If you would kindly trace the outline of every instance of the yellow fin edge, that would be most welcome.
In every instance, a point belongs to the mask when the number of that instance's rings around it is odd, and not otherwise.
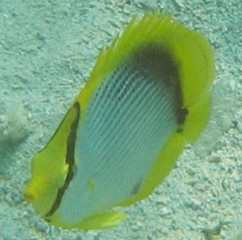
[[[125,214],[118,212],[103,212],[105,213],[100,213],[93,216],[89,218],[82,220],[79,222],[72,224],[68,224],[59,220],[60,219],[58,215],[58,213],[54,214],[50,219],[51,223],[59,227],[62,227],[68,229],[74,228],[79,229],[86,230],[105,229],[111,228],[116,226],[123,222],[126,219]]]
[[[128,206],[149,196],[157,186],[161,183],[171,170],[173,167],[177,159],[181,153],[184,148],[186,142],[185,137],[178,133],[174,133],[170,139],[168,141],[161,152],[157,160],[150,171],[146,179],[139,192],[139,193],[129,200],[124,202],[119,205],[122,206]]]

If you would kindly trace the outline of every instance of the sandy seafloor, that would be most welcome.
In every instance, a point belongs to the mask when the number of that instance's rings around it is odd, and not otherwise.
[[[0,0],[0,240],[32,239],[103,240],[133,239],[148,240],[189,240],[210,240],[217,239],[235,240],[242,239],[242,64],[242,4],[240,0],[115,0],[58,0]],[[141,15],[152,9],[159,9],[163,12],[169,12],[176,19],[188,27],[202,33],[208,38],[214,49],[216,61],[216,76],[213,93],[213,110],[210,123],[195,146],[188,146],[177,163],[175,168],[163,183],[150,197],[131,207],[122,209],[128,216],[126,221],[114,229],[102,231],[63,230],[49,225],[36,214],[30,204],[24,201],[22,192],[30,176],[30,162],[35,153],[47,143],[76,95],[84,85],[95,62],[99,51],[111,41],[116,34],[120,32],[135,14]]]

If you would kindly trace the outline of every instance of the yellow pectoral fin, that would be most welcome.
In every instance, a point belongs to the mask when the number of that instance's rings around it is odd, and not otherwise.
[[[74,228],[86,230],[103,229],[111,228],[114,227],[124,221],[126,217],[123,213],[117,212],[108,212],[104,213],[101,213],[93,216],[89,218],[83,220],[83,219],[79,222],[73,224],[69,224],[64,222],[60,220],[58,213],[56,214],[50,219],[52,223],[53,224],[59,227],[62,227],[68,229]]]

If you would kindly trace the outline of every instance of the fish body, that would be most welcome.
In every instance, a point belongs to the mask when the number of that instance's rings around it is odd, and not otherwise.
[[[214,76],[214,60],[212,51],[209,44],[202,35],[186,28],[176,22],[169,16],[155,12],[148,13],[141,19],[135,17],[128,25],[120,36],[116,38],[109,47],[101,52],[87,83],[75,100],[53,136],[45,147],[32,159],[32,177],[25,190],[24,194],[26,199],[31,202],[36,211],[50,223],[64,228],[99,229],[112,227],[117,225],[125,219],[124,213],[114,212],[113,207],[128,206],[149,196],[168,174],[187,143],[194,143],[202,130],[208,122],[211,108],[211,87]]]

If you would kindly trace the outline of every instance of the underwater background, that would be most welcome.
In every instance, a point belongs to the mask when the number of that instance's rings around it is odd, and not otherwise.
[[[211,240],[215,239],[236,240],[242,239],[242,59],[242,4],[240,0],[145,0],[62,0],[58,1],[52,0],[0,0],[0,240],[30,239],[35,240],[47,239],[86,240],[105,240],[132,239],[150,240],[154,239],[185,240]],[[31,205],[24,201],[22,193],[25,186],[30,177],[30,165],[32,157],[46,144],[56,129],[77,94],[84,85],[101,49],[109,44],[116,35],[121,32],[134,15],[142,15],[148,11],[157,10],[170,14],[182,24],[203,34],[213,46],[216,62],[216,75],[213,91],[213,107],[211,120],[196,144],[186,148],[171,173],[150,197],[130,207],[120,210],[127,213],[127,220],[117,227],[109,230],[95,231],[65,230],[53,227],[47,223],[36,214]]]

